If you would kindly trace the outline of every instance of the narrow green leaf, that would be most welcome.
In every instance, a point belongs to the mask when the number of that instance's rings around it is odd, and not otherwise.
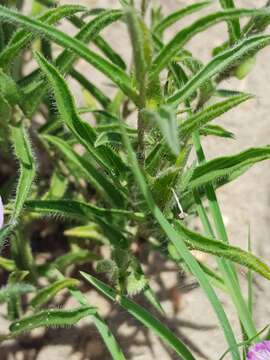
[[[137,92],[130,86],[131,82],[129,76],[117,66],[109,62],[97,54],[86,47],[82,42],[75,38],[73,38],[61,31],[43,23],[37,20],[32,19],[2,6],[0,8],[0,16],[4,21],[13,22],[33,31],[35,31],[47,37],[61,46],[70,50],[77,54],[80,57],[84,59],[104,74],[116,84],[127,95],[136,103],[137,101]]]
[[[16,156],[19,162],[20,166],[20,173],[17,187],[16,192],[16,196],[11,216],[8,224],[5,225],[0,231],[0,250],[1,252],[5,240],[12,231],[16,226],[22,211],[25,202],[28,198],[35,175],[36,170],[35,167],[35,162],[27,132],[23,124],[19,124],[10,127],[12,141],[14,146]]]
[[[91,156],[111,174],[114,168],[116,173],[126,170],[126,166],[123,163],[118,155],[109,147],[102,147],[97,149],[93,146],[96,139],[96,134],[94,128],[90,126],[90,124],[82,120],[79,116],[76,109],[73,98],[63,77],[51,63],[50,65],[42,55],[36,53],[37,60],[42,70],[45,74],[53,88],[54,91],[59,112],[63,121],[78,140],[89,152]]]
[[[228,20],[228,26],[230,38],[230,43],[233,44],[240,38],[241,34],[241,32],[240,23],[238,19],[231,19],[233,20]],[[225,9],[230,9],[235,8],[234,0],[219,0],[221,4],[221,6]]]
[[[112,145],[121,146],[122,144],[122,140],[121,133],[114,131],[108,131],[106,132],[102,132],[97,138],[95,142],[95,147],[98,147],[104,145]]]
[[[204,125],[221,115],[227,112],[231,109],[237,106],[243,102],[252,98],[252,95],[248,94],[242,94],[238,95],[234,95],[223,101],[207,107],[199,112],[188,117],[187,121],[182,122],[180,126],[180,136],[189,136],[193,131],[197,130]]]
[[[73,16],[70,19],[74,24],[80,28],[80,31],[75,35],[75,39],[86,44],[96,39],[96,38],[101,30],[113,22],[121,18],[122,12],[118,10],[111,10],[103,12],[87,23],[77,17]],[[47,87],[46,81],[40,80],[40,71],[35,71],[29,78],[23,86],[23,90],[25,94],[24,110],[29,116],[33,114],[39,102],[41,101],[42,97],[46,91]],[[55,64],[58,70],[63,74],[69,73],[78,57],[76,54],[68,49],[64,49],[58,56],[55,61]]]
[[[85,306],[70,310],[48,310],[42,311],[34,315],[29,316],[14,322],[10,326],[10,330],[12,334],[17,336],[22,333],[30,331],[36,328],[43,327],[62,327],[71,326],[75,324],[80,320],[85,317],[94,314],[97,310],[94,308],[89,306]]]
[[[56,168],[52,175],[51,180],[50,187],[43,197],[44,200],[49,199],[59,199],[63,197],[64,197],[68,184],[68,180],[66,176],[62,175],[60,171]]]
[[[225,138],[235,139],[235,135],[231,132],[225,129],[225,128],[218,125],[208,124],[210,125],[206,125],[199,129],[199,131],[200,135],[205,136],[215,136]]]
[[[163,47],[154,60],[151,67],[151,78],[155,78],[162,70],[162,69],[168,65],[188,41],[195,35],[220,22],[245,16],[252,16],[260,14],[266,14],[270,11],[266,9],[261,10],[243,9],[232,9],[230,10],[222,11],[211,14],[201,18],[189,26],[183,29],[175,35],[171,41]]]
[[[23,206],[29,195],[30,189],[35,176],[35,163],[28,135],[26,130],[22,124],[17,126],[11,126],[11,134],[14,146],[16,156],[19,161],[20,165],[20,174],[19,181],[17,186],[15,203],[14,204],[14,209],[11,218],[10,222],[15,224],[23,208]]]
[[[99,48],[106,57],[113,63],[124,70],[126,69],[126,65],[124,61],[120,55],[109,45],[107,41],[103,40],[105,39],[100,36],[97,36],[94,40],[95,45]]]
[[[253,270],[264,277],[270,280],[270,268],[255,256],[250,253],[243,250],[237,247],[231,246],[221,241],[216,240],[205,237],[186,228],[179,222],[175,222],[176,230],[178,230],[181,235],[188,246],[189,246],[193,249],[208,253],[223,258],[230,260],[246,267],[249,269]]]
[[[48,141],[52,144],[64,155],[67,160],[67,167],[70,164],[74,165],[75,169],[79,171],[79,175],[85,179],[107,200],[117,206],[121,206],[124,201],[124,197],[121,191],[104,175],[94,166],[88,161],[81,156],[76,153],[66,142],[58,137],[46,135],[44,135],[43,138]]]
[[[141,322],[150,329],[166,343],[179,355],[185,360],[195,360],[191,353],[185,345],[164,325],[157,319],[152,315],[145,309],[131,300],[124,296],[121,296],[118,301],[119,301],[119,305],[126,309],[127,311]],[[83,277],[91,284],[108,297],[113,301],[117,301],[118,297],[116,292],[111,288],[104,283],[98,280],[92,276],[84,272],[80,272]]]
[[[5,67],[11,62],[13,58],[17,56],[20,50],[26,47],[34,38],[34,34],[24,29],[19,29],[13,36],[5,48],[0,54],[0,66]],[[85,7],[78,5],[63,5],[65,6],[60,6],[56,8],[48,10],[36,19],[47,24],[53,24],[57,22],[63,18],[63,17],[67,17],[76,14],[74,13],[85,11],[86,9]]]
[[[258,35],[243,40],[236,45],[232,48],[223,52],[215,57],[206,65],[195,75],[178,91],[173,95],[168,98],[168,103],[179,103],[185,100],[194,93],[194,91],[210,78],[226,69],[231,65],[237,60],[252,51],[260,49],[270,44],[270,35]]]
[[[146,74],[151,62],[152,56],[152,42],[151,36],[148,30],[141,17],[133,7],[130,6],[126,8],[125,15],[129,31],[131,42],[133,49],[133,57],[134,61],[135,75],[140,96],[140,107],[145,106],[146,86]]]
[[[78,280],[69,278],[66,278],[62,280],[59,280],[40,290],[34,296],[29,303],[29,305],[36,309],[40,308],[41,307],[52,299],[53,299],[56,294],[60,292],[60,291],[69,287],[75,286],[78,282]]]
[[[230,175],[232,177],[233,173],[241,171],[241,169],[249,169],[250,167],[258,162],[265,160],[270,159],[270,145],[269,147],[255,148],[251,148],[236,155],[217,158],[209,161],[196,167],[193,172],[188,185],[189,190],[202,186],[217,180],[218,178],[222,178]]]
[[[94,217],[102,217],[116,215],[124,215],[130,218],[138,220],[143,220],[145,216],[141,213],[137,213],[132,211],[117,209],[107,209],[98,207],[85,203],[68,199],[63,200],[33,200],[25,202],[25,209],[26,211],[38,213],[44,215],[51,215],[58,214],[67,217],[76,218],[82,220],[88,220]]]
[[[113,360],[125,360],[125,357],[118,344],[114,336],[105,322],[100,316],[97,312],[92,315],[91,314],[91,319],[99,332],[107,348],[111,355]],[[77,289],[72,289],[70,288],[69,290],[73,298],[75,298],[78,302],[80,304],[83,306],[89,306],[89,300]],[[60,279],[64,278],[64,276],[59,272],[58,271]]]
[[[61,256],[56,259],[53,263],[51,267],[53,269],[57,268],[57,269],[61,271],[65,271],[69,266],[74,266],[92,262],[100,259],[99,255],[94,254],[87,250],[75,250],[77,251],[72,251]],[[65,234],[67,235],[66,231]]]
[[[91,224],[80,226],[74,227],[67,230],[63,233],[67,236],[84,239],[91,239],[95,240],[108,244],[108,240],[104,237],[98,225],[94,223],[89,223]]]
[[[202,9],[203,8],[213,3],[213,1],[211,0],[209,1],[204,1],[189,5],[168,15],[168,16],[164,18],[156,24],[153,30],[153,33],[158,33],[162,34],[165,30],[176,22],[180,20],[184,17]]]

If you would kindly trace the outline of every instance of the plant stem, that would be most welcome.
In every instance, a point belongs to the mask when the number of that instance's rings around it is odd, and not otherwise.
[[[144,165],[145,157],[145,149],[144,140],[145,126],[145,122],[143,116],[139,110],[138,117],[137,127],[138,133],[138,141],[137,156],[139,164],[142,166]]]

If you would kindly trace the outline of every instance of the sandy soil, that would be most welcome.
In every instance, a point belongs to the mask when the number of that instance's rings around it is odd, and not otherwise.
[[[193,282],[192,278],[182,281],[179,274],[170,272],[172,264],[164,264],[156,256],[149,260],[152,264],[151,280],[159,295],[168,317],[168,324],[194,348],[196,359],[216,360],[226,348],[221,330],[216,326],[217,322],[212,310],[200,289],[196,288],[188,291],[186,285]],[[269,210],[270,166],[268,161],[254,167],[240,179],[220,190],[218,195],[232,244],[247,248],[248,225],[251,227],[253,251],[270,265],[269,226],[270,217]],[[269,144],[270,132],[269,121],[270,103],[269,99],[270,89],[270,68],[269,64],[270,48],[262,51],[250,76],[241,82],[234,79],[226,82],[224,87],[250,92],[256,95],[256,99],[242,105],[225,116],[221,117],[218,123],[224,126],[236,135],[236,140],[218,140],[210,138],[204,143],[208,159],[223,154],[233,154],[249,147]],[[103,346],[96,331],[85,321],[77,328],[46,332],[46,336],[37,334],[37,349],[32,349],[28,338],[23,339],[21,344],[7,344],[3,346],[1,359],[11,360],[16,359],[35,359],[39,360],[52,359],[58,360],[101,359],[110,359]],[[88,295],[92,304],[98,302],[101,313],[106,316],[109,325],[116,331],[116,335],[129,360],[172,359],[176,358],[152,335],[147,332],[124,312],[117,309],[117,305],[110,306],[105,300],[93,292]],[[270,323],[270,283],[256,276],[254,316],[259,329]],[[210,57],[210,48],[222,43],[225,25],[221,24],[198,36],[190,42],[189,46],[199,58],[205,61]],[[124,24],[117,24],[104,31],[104,35],[111,43],[127,60],[130,56],[130,49]],[[78,3],[94,7],[116,7],[117,0],[90,0],[66,1],[61,3]],[[105,79],[82,61],[77,65],[100,85],[109,89]],[[163,5],[164,12],[168,13],[191,1],[160,0],[155,2]],[[233,327],[239,330],[234,311],[228,299],[221,297]],[[180,310],[175,314],[171,303],[167,296],[172,293],[175,288],[180,300]],[[244,1],[236,1],[237,5],[250,7],[263,5],[264,1]],[[173,32],[184,24],[190,23],[196,16],[190,16],[188,20],[180,23],[166,35],[169,39]],[[73,31],[66,22],[63,26],[67,31]],[[74,92],[78,93],[80,89],[72,83]],[[22,352],[22,345],[28,346],[29,350]]]

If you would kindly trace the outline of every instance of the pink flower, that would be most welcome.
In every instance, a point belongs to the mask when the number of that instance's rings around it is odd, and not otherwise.
[[[247,360],[270,360],[270,341],[263,341],[263,342],[256,344],[250,348],[247,356]]]
[[[3,205],[1,195],[0,198],[0,230],[3,226],[4,222],[4,207]]]

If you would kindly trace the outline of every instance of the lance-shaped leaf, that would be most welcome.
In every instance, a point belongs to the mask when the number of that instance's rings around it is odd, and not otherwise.
[[[65,218],[72,218],[83,222],[93,220],[99,225],[103,233],[114,246],[127,247],[127,240],[125,236],[121,231],[122,229],[120,228],[112,222],[112,216],[117,215],[122,218],[127,216],[132,219],[139,220],[145,219],[143,213],[135,213],[131,211],[116,209],[107,209],[99,208],[89,204],[72,200],[45,200],[41,201],[37,200],[33,200],[25,203],[25,209],[30,212],[36,213],[42,216],[59,216]]]
[[[72,170],[79,171],[79,175],[89,182],[105,199],[117,206],[121,206],[124,202],[124,198],[123,194],[120,189],[113,184],[108,178],[108,177],[102,174],[99,170],[83,157],[79,155],[63,140],[58,137],[46,135],[44,135],[43,138],[56,147],[64,156],[67,160],[67,168],[71,164]],[[76,174],[73,175],[76,176]]]
[[[202,127],[199,131],[200,135],[205,136],[215,136],[225,138],[235,139],[235,135],[231,132],[225,129],[225,128],[218,125],[209,124]]]
[[[80,31],[75,35],[75,39],[79,40],[82,43],[88,44],[89,42],[94,41],[98,38],[98,34],[107,26],[122,18],[123,14],[122,10],[110,10],[106,11],[103,11],[97,16],[92,20],[87,23],[85,23],[77,17],[73,17],[70,19],[78,19],[75,23],[72,21],[76,26],[80,27]],[[60,71],[65,73],[69,71],[74,61],[78,58],[78,54],[76,52],[72,52],[66,49],[56,58],[56,67],[62,70]]]
[[[183,238],[186,243],[190,248],[194,249],[214,255],[222,258],[227,259],[244,266],[256,272],[266,278],[270,280],[270,268],[258,258],[249,252],[245,251],[240,248],[229,245],[223,242],[208,238],[192,231],[186,228],[178,221],[175,224],[175,228]]]
[[[11,62],[12,59],[18,55],[19,51],[27,46],[34,38],[34,34],[24,29],[19,29],[13,36],[10,40],[8,44],[0,54],[0,66],[7,66],[7,64]],[[76,5],[65,5],[52,9],[48,10],[36,19],[47,24],[51,25],[57,22],[63,18],[73,15],[78,12],[86,11],[86,8],[82,6]]]
[[[250,52],[260,49],[270,44],[270,35],[259,35],[257,36],[250,37],[240,42],[232,48],[220,54],[215,57],[207,64],[195,75],[178,91],[175,94],[168,98],[168,103],[179,103],[187,99],[197,89],[206,81],[210,78],[226,69],[236,61]]]
[[[211,0],[209,1],[204,1],[189,5],[174,12],[165,17],[154,26],[153,32],[154,34],[158,33],[161,34],[169,27],[184,17],[202,9],[203,8],[213,3],[213,1]]]
[[[29,305],[36,309],[40,308],[41,307],[52,299],[54,298],[54,296],[62,290],[77,285],[78,281],[79,280],[69,278],[65,278],[57,281],[42,289],[38,291],[34,297],[33,297],[29,303]]]
[[[146,26],[141,17],[134,8],[130,6],[126,8],[125,16],[127,23],[130,36],[131,42],[133,49],[133,54],[135,73],[136,80],[138,89],[140,94],[140,98],[141,106],[144,106],[145,101],[146,83],[146,74],[151,62],[152,56],[152,42],[151,36]]]
[[[109,62],[94,52],[89,49],[80,41],[51,26],[47,25],[11,10],[2,6],[0,8],[0,17],[5,21],[16,23],[28,29],[28,30],[37,32],[47,37],[61,46],[73,51],[75,53],[80,57],[84,59],[104,74],[116,84],[128,96],[136,103],[138,99],[136,91],[130,85],[131,82],[129,76],[121,69],[117,66]]]
[[[94,217],[102,217],[116,215],[121,215],[138,220],[143,220],[145,216],[141,213],[137,213],[132,211],[117,209],[107,209],[98,207],[82,202],[76,201],[69,199],[63,200],[33,200],[25,202],[25,209],[30,212],[33,212],[45,215],[50,215],[57,214],[65,217],[69,217],[81,220],[88,220]]]
[[[20,125],[12,126],[10,128],[12,141],[14,145],[15,153],[20,165],[20,173],[17,187],[16,192],[16,196],[11,216],[9,221],[0,231],[0,252],[2,248],[6,238],[14,228],[17,224],[19,218],[23,209],[24,204],[27,199],[29,195],[36,171],[34,158],[31,147],[27,132],[23,125],[19,124]]]
[[[244,16],[250,16],[267,14],[270,11],[266,9],[259,10],[241,9],[232,9],[230,10],[222,11],[211,14],[201,18],[189,26],[183,29],[175,35],[171,41],[163,47],[154,60],[151,67],[151,78],[155,78],[162,70],[165,67],[170,63],[177,54],[183,47],[193,36],[222,21],[233,19]]]
[[[180,136],[189,136],[193,131],[197,130],[204,125],[233,108],[237,106],[243,102],[253,97],[249,94],[241,94],[239,95],[235,95],[225,100],[210,106],[195,114],[190,116],[187,120],[181,123],[180,128]]]
[[[203,186],[207,184],[229,176],[233,178],[233,174],[241,172],[243,170],[245,171],[258,162],[265,160],[270,159],[270,145],[269,147],[255,148],[251,148],[238,154],[231,156],[227,156],[214,159],[207,162],[196,167],[193,171],[187,186],[187,189],[190,191],[197,187]]]
[[[109,147],[102,147],[98,149],[95,148],[94,143],[96,139],[96,134],[94,128],[80,118],[77,112],[74,100],[63,77],[52,64],[49,64],[44,57],[39,54],[36,54],[37,60],[42,70],[45,74],[53,88],[59,112],[63,121],[78,140],[80,144],[81,144],[87,149],[91,156],[111,174],[114,170],[118,174],[126,170],[126,167],[119,156]]]
[[[71,326],[75,324],[80,320],[85,317],[96,313],[95,307],[85,306],[70,310],[54,310],[54,309],[42,311],[34,315],[29,316],[14,322],[10,326],[10,331],[14,337],[22,333],[30,331],[36,328],[43,327],[62,327]]]
[[[122,12],[118,10],[112,10],[103,12],[92,20],[85,24],[80,18],[73,16],[70,20],[76,18],[75,25],[81,27],[80,31],[75,35],[75,39],[86,44],[96,39],[96,38],[101,30],[113,22],[121,18]],[[46,82],[40,79],[40,71],[34,71],[31,76],[27,77],[22,86],[25,96],[25,100],[23,106],[25,112],[30,115],[34,112],[42,97],[46,91],[47,87]],[[78,58],[77,54],[65,48],[58,56],[55,61],[55,64],[58,70],[63,74],[67,73],[71,70],[74,63]]]
[[[184,360],[195,360],[188,348],[177,338],[173,332],[169,330],[166,326],[145,309],[133,301],[124,296],[121,296],[118,301],[120,306],[126,309],[130,314],[136,318],[163,340],[166,344],[170,347]],[[109,298],[114,301],[116,301],[118,297],[116,292],[111,288],[104,283],[90,275],[81,271],[81,274],[86,280]]]
[[[65,271],[69,266],[79,265],[87,263],[98,260],[100,260],[100,256],[97,255],[87,250],[75,250],[77,251],[72,251],[65,254],[59,257],[54,261],[50,267],[51,269],[55,269],[56,268],[61,271]],[[64,233],[66,234],[64,235],[68,235],[68,231]]]
[[[230,43],[232,44],[236,42],[240,37],[241,36],[241,32],[240,23],[238,19],[227,20],[229,33],[230,39]],[[234,0],[219,0],[221,5],[224,9],[230,9],[235,8]]]
[[[100,36],[98,36],[94,39],[94,43],[111,62],[113,63],[124,70],[126,69],[126,65],[124,61],[120,55],[110,46],[108,42],[104,40],[105,39]]]

